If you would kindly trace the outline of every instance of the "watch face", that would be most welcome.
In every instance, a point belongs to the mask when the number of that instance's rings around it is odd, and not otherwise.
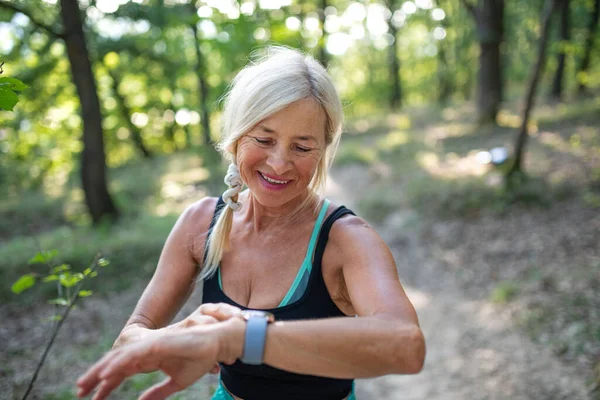
[[[243,317],[247,320],[251,318],[263,318],[267,319],[268,322],[272,322],[276,319],[275,318],[273,314],[265,311],[255,310],[243,310],[242,313]]]

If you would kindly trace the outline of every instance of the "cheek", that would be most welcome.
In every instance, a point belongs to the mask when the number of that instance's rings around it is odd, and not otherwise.
[[[312,154],[314,155],[309,155],[304,158],[300,161],[301,168],[305,173],[307,179],[312,179],[313,175],[316,173],[319,162],[321,158],[321,154]]]
[[[248,174],[252,174],[252,170],[256,163],[260,160],[261,156],[259,151],[250,143],[246,142],[242,142],[238,147],[237,151],[237,155],[236,162],[241,175],[245,183],[249,178]]]

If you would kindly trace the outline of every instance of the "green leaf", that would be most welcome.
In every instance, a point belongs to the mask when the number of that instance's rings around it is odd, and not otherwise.
[[[71,267],[67,264],[63,264],[53,268],[53,272],[56,273],[64,272],[65,271],[69,271]]]
[[[58,305],[67,306],[68,304],[68,303],[67,299],[63,298],[57,298],[48,301],[49,304],[54,304]]]
[[[41,263],[45,263],[49,262],[55,257],[58,255],[58,251],[54,250],[50,250],[52,251],[45,251],[38,253],[30,260],[29,259],[29,264]]]
[[[29,289],[31,287],[35,284],[35,276],[33,273],[29,273],[31,274],[24,275],[19,278],[12,286],[11,289],[13,293],[18,294],[19,294],[25,290]]]
[[[0,87],[0,109],[8,111],[13,111],[15,105],[17,104],[18,100],[16,93],[11,90],[4,87]]]
[[[98,265],[101,267],[104,267],[110,264],[110,261],[104,258],[100,258],[98,261]]]
[[[43,278],[43,282],[49,282],[58,280],[58,276],[53,274],[51,275],[49,275]]]
[[[4,87],[9,86],[8,89],[18,92],[26,89],[30,87],[28,86],[18,79],[10,77],[0,77],[0,86]]]
[[[87,297],[93,294],[94,293],[90,290],[80,290],[79,292],[79,296],[82,297]]]
[[[52,316],[46,319],[49,321],[59,321],[63,318],[62,317],[61,315],[56,315]]]
[[[78,282],[76,277],[69,273],[65,273],[67,274],[61,274],[59,278],[61,285],[68,288],[74,286]]]

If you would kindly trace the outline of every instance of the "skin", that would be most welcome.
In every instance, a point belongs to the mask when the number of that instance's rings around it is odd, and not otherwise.
[[[319,320],[279,322],[269,325],[264,356],[265,364],[293,372],[338,378],[363,378],[395,373],[417,373],[422,369],[425,355],[425,344],[415,311],[400,283],[395,263],[387,245],[367,223],[355,216],[344,216],[333,225],[322,260],[322,274],[332,300],[346,315],[360,318],[332,318]],[[305,255],[310,235],[316,219],[313,205],[305,208],[294,224],[288,224],[288,216],[309,194],[307,187],[325,150],[325,114],[315,101],[308,99],[298,102],[261,122],[237,142],[236,161],[248,190],[239,195],[245,207],[234,215],[229,248],[223,255],[221,270],[224,292],[236,303],[251,308],[275,308],[282,300],[293,281]],[[95,387],[101,387],[93,399],[103,399],[128,375],[161,368],[170,378],[150,391],[143,399],[161,399],[188,386],[208,372],[215,372],[215,362],[230,363],[241,357],[246,323],[239,317],[239,309],[228,305],[204,304],[182,322],[165,328],[185,301],[193,286],[216,199],[207,197],[184,211],[168,237],[154,276],[140,299],[132,316],[116,342],[113,351],[89,370],[78,382],[80,396],[88,395]],[[261,175],[288,182],[283,190],[271,190]],[[338,206],[330,205],[327,214],[331,213]]]

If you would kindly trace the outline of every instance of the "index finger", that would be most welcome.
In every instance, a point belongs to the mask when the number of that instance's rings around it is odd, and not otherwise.
[[[119,350],[113,350],[108,353],[86,371],[83,375],[79,377],[76,383],[77,387],[78,387],[77,394],[78,397],[84,397],[92,391],[102,380],[100,377],[101,372],[103,371],[105,367],[109,364],[111,359],[117,354]]]
[[[211,316],[215,318],[220,322],[225,321],[233,317],[240,315],[242,311],[240,308],[224,303],[207,303],[201,305],[196,311],[202,313],[200,314]]]

